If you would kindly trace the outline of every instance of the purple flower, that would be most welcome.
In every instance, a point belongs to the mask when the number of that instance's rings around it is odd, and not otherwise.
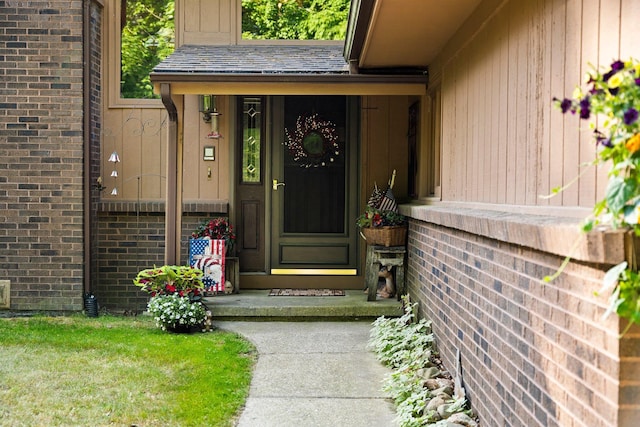
[[[594,132],[596,141],[596,145],[601,145],[605,147],[612,147],[613,145],[611,142],[610,138],[608,138],[601,132],[596,129]]]
[[[615,74],[619,71],[623,69],[624,69],[624,62],[617,60],[618,61],[614,61],[611,65],[611,70],[604,74],[603,75],[603,81],[607,81]]]
[[[624,62],[620,60],[615,60],[611,65],[611,69],[616,72],[622,70],[624,67]]]
[[[570,110],[571,106],[572,106],[572,102],[570,99],[566,98],[564,98],[560,103],[560,107],[562,111],[563,114]]]
[[[635,84],[639,86],[640,86],[640,78],[636,78],[635,80]]]
[[[589,119],[590,115],[590,99],[588,96],[580,100],[579,104],[580,108],[580,118],[583,119]]]
[[[638,118],[639,113],[636,109],[632,107],[625,111],[623,116],[623,120],[625,125],[630,125],[634,123]]]

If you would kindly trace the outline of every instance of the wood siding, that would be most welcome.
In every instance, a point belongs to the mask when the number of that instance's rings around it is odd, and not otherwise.
[[[538,1],[484,2],[450,42],[431,69],[432,78],[442,86],[442,200],[453,201],[538,206],[553,205],[590,207],[603,194],[606,183],[606,170],[588,169],[576,183],[554,198],[546,199],[539,197],[550,193],[553,188],[567,185],[579,175],[582,169],[580,165],[594,160],[595,150],[588,124],[571,115],[563,116],[552,104],[552,97],[570,96],[576,85],[583,81],[589,63],[608,65],[616,58],[640,57],[640,45],[634,42],[640,35],[640,29],[633,23],[640,14],[640,4],[633,0],[619,0],[603,2],[587,0],[536,0]]]
[[[362,206],[364,206],[376,183],[380,189],[385,190],[394,168],[397,172],[394,188],[394,197],[400,201],[407,199],[408,178],[407,174],[408,164],[408,143],[407,139],[408,125],[408,112],[410,104],[409,96],[363,96],[361,103],[361,180]]]
[[[210,45],[221,45],[236,44],[240,32],[237,28],[239,19],[237,16],[239,12],[239,6],[237,0],[176,0],[176,15],[179,19],[176,24],[176,37],[177,45],[189,44]]]
[[[104,201],[115,200],[136,200],[157,201],[165,199],[166,183],[167,116],[166,110],[157,108],[110,108],[105,111],[102,135],[102,175],[105,188],[102,195]],[[231,145],[235,139],[227,124],[230,115],[227,97],[218,97],[218,108],[222,113],[219,123],[219,129],[224,138],[210,140],[206,137],[210,130],[210,124],[204,122],[198,110],[197,96],[185,96],[184,109],[180,111],[180,120],[185,120],[183,134],[183,201],[213,202],[229,199],[230,179]],[[213,146],[215,150],[215,161],[203,161],[204,146]],[[114,150],[119,154],[121,162],[116,164],[107,161]],[[114,186],[118,189],[118,196],[110,195]],[[113,170],[117,171],[118,177],[114,178],[110,176]]]
[[[166,178],[167,116],[166,110],[158,108],[154,109],[146,108],[112,108],[105,110],[102,134],[102,178],[105,188],[102,194],[103,200],[135,200],[139,197],[143,200],[163,200],[165,196]],[[113,163],[108,161],[110,156],[115,150],[120,158],[120,163]],[[111,192],[115,186],[118,190],[118,196],[112,196]],[[114,178],[110,176],[113,170],[117,171],[118,177]],[[140,184],[140,193],[138,188]]]

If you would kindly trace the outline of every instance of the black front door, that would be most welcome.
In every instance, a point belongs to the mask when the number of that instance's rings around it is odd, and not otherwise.
[[[273,98],[273,120],[271,148],[271,232],[270,265],[273,274],[356,275],[357,233],[354,221],[357,208],[357,100],[346,96],[288,96]]]

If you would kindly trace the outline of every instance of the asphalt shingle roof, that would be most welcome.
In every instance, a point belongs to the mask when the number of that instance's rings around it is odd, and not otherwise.
[[[184,45],[177,48],[173,53],[154,68],[153,73],[202,73],[225,74],[348,74],[348,65],[343,56],[343,45],[241,45],[219,46]]]

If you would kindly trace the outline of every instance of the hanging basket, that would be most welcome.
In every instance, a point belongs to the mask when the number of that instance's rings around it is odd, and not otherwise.
[[[391,246],[404,246],[406,242],[407,230],[407,226],[384,226],[382,227],[366,227],[361,229],[361,233],[366,241],[368,245],[380,245],[388,247]]]

